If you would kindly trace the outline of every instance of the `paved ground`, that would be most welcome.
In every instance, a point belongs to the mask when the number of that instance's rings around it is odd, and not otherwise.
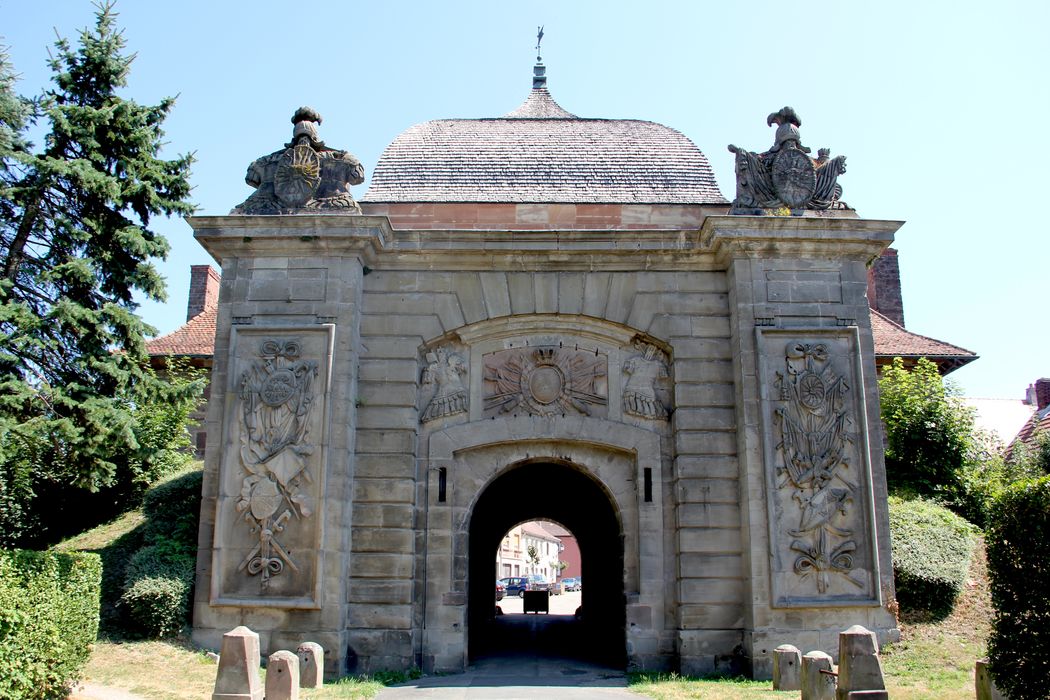
[[[416,700],[424,698],[442,700],[551,700],[622,699],[639,700],[639,696],[627,690],[624,672],[570,659],[520,655],[494,657],[476,662],[463,674],[427,677],[398,686],[387,687],[377,695],[377,700]]]
[[[443,700],[578,700],[597,698],[638,700],[639,696],[626,690],[626,678],[622,670],[579,658],[586,655],[588,641],[573,616],[582,599],[578,591],[549,598],[550,614],[522,614],[522,599],[515,597],[506,598],[497,604],[503,613],[493,622],[494,642],[500,644],[490,654],[474,661],[465,673],[427,677],[383,690],[377,696],[378,700],[432,699]]]

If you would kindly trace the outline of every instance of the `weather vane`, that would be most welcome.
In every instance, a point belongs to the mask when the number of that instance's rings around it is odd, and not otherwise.
[[[537,61],[541,60],[540,53],[540,46],[544,33],[542,25],[538,27],[537,34],[537,43],[536,47],[537,53]]]

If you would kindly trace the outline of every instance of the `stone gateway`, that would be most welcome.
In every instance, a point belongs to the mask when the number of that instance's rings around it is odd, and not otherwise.
[[[257,191],[228,216],[192,216],[196,238],[221,265],[194,620],[195,641],[214,647],[238,624],[258,631],[262,654],[319,641],[329,675],[419,666],[426,671],[456,672],[500,644],[493,599],[494,556],[509,528],[535,518],[555,521],[577,537],[586,584],[573,630],[603,661],[634,669],[674,669],[691,675],[723,670],[770,677],[778,645],[835,653],[840,630],[860,623],[886,642],[897,635],[871,325],[866,296],[868,264],[890,243],[901,222],[862,219],[839,201],[841,164],[805,155],[793,110],[780,110],[775,150],[760,155],[736,149],[740,186],[733,216],[704,155],[683,134],[653,122],[578,118],[554,103],[541,64],[524,105],[501,118],[437,120],[409,128],[386,148],[359,203],[348,192],[363,175],[356,158],[320,142],[318,113],[301,108],[288,146],[251,164],[248,181]]]

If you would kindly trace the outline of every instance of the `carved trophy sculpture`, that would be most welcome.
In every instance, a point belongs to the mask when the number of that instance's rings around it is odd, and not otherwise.
[[[759,154],[729,144],[728,150],[735,154],[735,170],[737,178],[737,192],[730,214],[757,214],[786,208],[792,210],[824,210],[849,208],[840,200],[842,189],[837,183],[838,176],[846,172],[844,155],[829,159],[830,149],[819,149],[817,159],[809,157],[811,150],[801,144],[799,129],[802,121],[791,107],[785,107],[767,117],[767,125],[777,124],[775,143],[767,152]]]
[[[649,419],[665,420],[669,417],[666,382],[670,375],[667,363],[661,351],[652,344],[644,343],[638,346],[640,353],[627,359],[623,366],[623,372],[626,377],[626,383],[623,390],[623,408],[626,413]]]
[[[830,576],[840,575],[860,587],[864,581],[853,573],[855,553],[858,548],[850,518],[858,486],[849,476],[851,435],[849,431],[850,416],[846,397],[850,390],[843,375],[835,371],[828,347],[822,343],[791,342],[785,349],[786,373],[777,373],[779,397],[784,406],[775,411],[774,419],[778,428],[783,464],[777,467],[779,488],[790,488],[796,508],[794,527],[789,527],[790,547],[797,555],[794,564],[795,573],[805,578],[813,576],[818,593],[828,591]]]
[[[541,416],[575,414],[602,416],[606,414],[608,403],[607,370],[607,356],[601,353],[569,347],[541,346],[499,351],[485,357],[483,367],[483,397],[486,417],[509,413],[520,413]]]
[[[364,182],[364,169],[359,160],[348,152],[327,147],[319,138],[317,128],[322,121],[321,115],[309,107],[300,107],[290,120],[294,124],[292,141],[283,149],[257,159],[249,167],[244,181],[257,190],[233,210],[230,214],[265,215],[320,212],[360,214],[361,210],[350,191],[350,186]]]
[[[313,509],[310,498],[300,491],[300,487],[315,478],[306,471],[307,459],[315,446],[310,442],[307,428],[314,397],[312,385],[318,374],[318,362],[300,359],[300,343],[295,340],[270,339],[262,343],[258,359],[240,377],[240,396],[243,426],[241,433],[240,457],[244,472],[239,498],[236,507],[259,540],[237,568],[252,576],[259,575],[263,590],[267,589],[270,579],[287,570],[299,571],[292,553],[281,544],[281,533],[288,527],[310,516]]]
[[[443,346],[426,354],[427,365],[423,372],[422,385],[429,390],[429,399],[421,416],[421,422],[428,422],[440,418],[467,412],[467,391],[461,379],[467,372],[466,364],[460,355]]]

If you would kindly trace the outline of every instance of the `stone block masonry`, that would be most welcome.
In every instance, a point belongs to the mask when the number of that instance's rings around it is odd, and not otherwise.
[[[698,208],[637,205],[620,207],[615,226],[582,231],[570,227],[610,215],[605,209],[521,204],[503,212],[535,227],[492,229],[493,211],[478,203],[455,210],[387,205],[381,215],[313,214],[190,218],[198,239],[223,266],[209,422],[194,629],[198,642],[216,644],[224,631],[250,620],[266,653],[314,640],[321,645],[328,676],[421,666],[425,671],[462,671],[492,616],[492,553],[507,528],[532,516],[556,519],[579,536],[585,578],[609,583],[583,590],[583,610],[603,610],[589,633],[616,662],[631,668],[772,675],[774,647],[782,642],[834,653],[838,631],[858,620],[883,637],[893,635],[892,595],[880,442],[866,439],[877,415],[864,264],[890,241],[897,224],[847,218],[716,216]],[[811,456],[792,437],[794,428],[825,430],[844,458],[831,467],[849,484],[850,499],[791,469]],[[795,493],[832,507],[800,508]],[[844,433],[819,423],[819,415],[833,415]],[[584,506],[599,515],[600,528],[578,514]],[[463,221],[462,229],[437,226],[446,215]]]

